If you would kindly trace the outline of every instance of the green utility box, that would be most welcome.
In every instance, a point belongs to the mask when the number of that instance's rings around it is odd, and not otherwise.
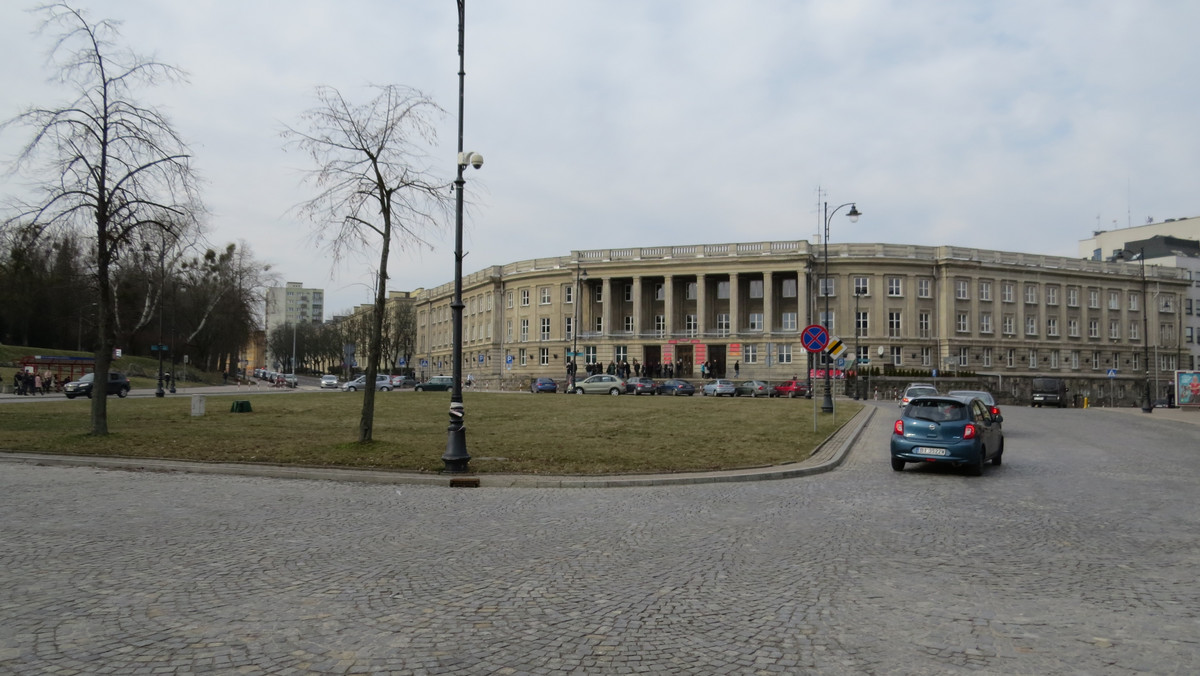
[[[251,403],[247,400],[234,400],[231,407],[231,412],[235,413],[252,412]]]

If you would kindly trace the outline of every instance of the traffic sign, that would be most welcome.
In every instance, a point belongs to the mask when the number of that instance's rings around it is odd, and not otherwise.
[[[1110,379],[1115,379],[1117,376],[1117,369],[1113,368],[1107,370],[1107,377]]]
[[[869,365],[870,361],[869,358],[867,358],[863,357],[858,360],[859,364],[865,366]]]
[[[485,359],[485,355],[481,354],[479,355],[478,356],[478,363],[483,364]]]
[[[802,333],[802,342],[806,351],[813,353],[822,351],[829,342],[829,336],[828,332],[823,326],[814,324],[806,327]]]
[[[511,355],[507,355],[506,358],[506,364],[510,366],[513,364],[513,356]]]
[[[837,367],[840,368],[844,368],[846,363],[845,359],[843,358],[838,358],[836,362]]]
[[[830,339],[830,341],[826,349],[826,353],[833,357],[839,357],[846,349],[845,344],[838,338],[835,337]]]

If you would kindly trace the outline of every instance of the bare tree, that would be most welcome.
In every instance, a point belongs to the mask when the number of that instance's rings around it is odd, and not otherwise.
[[[137,235],[146,228],[170,231],[180,222],[192,221],[200,210],[187,147],[162,112],[139,103],[133,95],[134,88],[183,79],[183,73],[174,67],[142,57],[111,42],[118,35],[114,21],[91,22],[82,11],[61,3],[43,7],[46,18],[43,28],[57,31],[58,37],[51,52],[59,80],[73,92],[74,100],[52,108],[31,107],[3,125],[28,126],[34,134],[19,154],[14,170],[29,168],[46,175],[40,200],[19,210],[12,220],[30,220],[42,227],[82,228],[91,233],[96,283],[98,336],[95,366],[97,378],[104,383],[113,356],[114,300],[111,272],[121,257],[139,255]],[[108,434],[106,388],[97,386],[91,407],[91,435]]]
[[[367,380],[373,382],[380,362],[388,264],[392,246],[425,246],[422,233],[438,224],[453,206],[446,190],[450,182],[434,176],[425,149],[437,140],[433,119],[445,112],[422,93],[400,85],[376,86],[377,96],[363,107],[350,104],[334,87],[317,88],[318,105],[301,115],[303,130],[287,127],[282,133],[288,144],[308,154],[317,166],[306,177],[317,188],[317,196],[299,206],[299,212],[315,222],[314,238],[329,249],[336,264],[351,252],[378,250],[377,283],[367,359]],[[364,443],[372,440],[375,388],[366,388],[357,439]]]

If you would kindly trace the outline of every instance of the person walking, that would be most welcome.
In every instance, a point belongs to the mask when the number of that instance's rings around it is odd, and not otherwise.
[[[735,360],[734,368],[734,372],[735,378],[740,378],[740,361]]]

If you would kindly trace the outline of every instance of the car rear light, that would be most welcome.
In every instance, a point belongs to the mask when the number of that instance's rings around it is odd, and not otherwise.
[[[903,435],[904,431],[904,424],[903,420],[897,420],[894,425],[893,429],[893,433],[899,435]]]
[[[974,424],[969,423],[964,427],[963,438],[966,439],[972,439],[976,437],[977,430]]]
[[[1000,409],[997,407],[993,406],[992,408],[991,406],[991,413],[993,416],[1000,415]]]

